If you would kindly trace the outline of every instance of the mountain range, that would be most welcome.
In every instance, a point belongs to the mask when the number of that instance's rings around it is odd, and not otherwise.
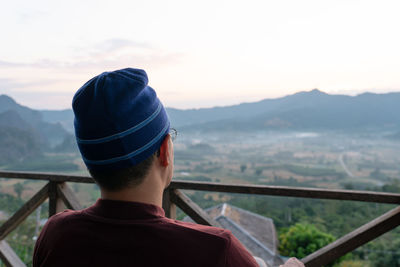
[[[185,110],[172,108],[166,108],[174,128],[187,131],[196,130],[218,131],[265,130],[359,130],[379,130],[400,131],[400,93],[395,92],[386,94],[364,93],[356,96],[338,95],[333,95],[314,89],[279,98],[262,100],[257,102],[221,107],[190,109]],[[6,120],[11,125],[15,125],[28,129],[29,127],[34,130],[36,135],[43,139],[50,140],[50,144],[60,143],[67,134],[73,134],[73,113],[71,109],[54,111],[50,110],[34,110],[18,104],[11,98],[5,95],[0,95],[0,127]],[[8,121],[4,117],[9,117]]]
[[[266,99],[258,102],[241,104],[227,107],[185,110],[168,109],[172,122],[179,127],[195,129],[220,130],[284,130],[352,130],[380,129],[395,130],[400,128],[400,93],[375,94],[371,93],[366,93],[355,96],[339,95],[331,95],[315,89],[307,92],[301,92],[291,95],[274,99]]]

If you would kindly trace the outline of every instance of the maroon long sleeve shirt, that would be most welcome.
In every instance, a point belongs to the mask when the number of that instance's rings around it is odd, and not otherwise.
[[[81,211],[74,211],[68,210],[51,217],[44,227],[36,243],[33,260],[33,267],[55,266],[59,267],[84,266],[108,267],[123,266],[193,266],[210,267],[217,266],[254,267],[258,266],[253,257],[229,231],[223,229],[178,221],[166,218],[163,209],[157,206],[143,203],[103,200],[99,199],[94,205]]]

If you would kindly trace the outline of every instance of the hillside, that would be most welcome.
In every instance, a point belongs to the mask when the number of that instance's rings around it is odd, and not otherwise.
[[[22,129],[26,131],[32,132],[34,136],[40,139],[39,142],[45,147],[51,147],[58,144],[62,142],[64,138],[68,133],[64,128],[59,122],[48,122],[43,120],[43,116],[41,112],[37,110],[34,110],[19,104],[10,97],[5,95],[0,95],[0,125],[13,127],[18,129]]]
[[[41,146],[36,136],[31,132],[20,128],[4,126],[2,125],[0,128],[0,165],[21,162],[25,160],[31,159],[41,155]]]
[[[20,117],[24,119],[24,120],[33,124],[37,124],[41,122],[42,118],[42,116],[40,112],[21,105],[16,102],[15,100],[10,97],[6,95],[0,95],[0,113],[11,110],[14,111],[19,114]]]

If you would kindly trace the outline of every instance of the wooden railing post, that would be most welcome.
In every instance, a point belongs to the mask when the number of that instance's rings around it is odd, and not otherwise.
[[[172,194],[170,187],[169,187],[165,189],[163,195],[163,203],[162,205],[165,212],[165,216],[172,219],[176,219],[176,206],[171,200],[171,192]]]
[[[68,185],[64,182],[61,183],[57,182],[50,182],[49,187],[49,217],[68,208],[69,209],[78,210],[83,209],[79,202],[75,195]]]
[[[173,203],[174,203],[188,215],[191,219],[197,223],[209,226],[220,227],[219,223],[214,220],[200,207],[194,202],[186,195],[184,193],[177,189],[174,190],[169,193],[171,194],[170,198]]]
[[[65,206],[58,192],[58,183],[56,182],[50,182],[49,187],[49,194],[48,192],[49,198],[49,217],[50,217],[61,211],[65,210]]]

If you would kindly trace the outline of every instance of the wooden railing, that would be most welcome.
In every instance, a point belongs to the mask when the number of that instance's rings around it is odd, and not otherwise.
[[[331,262],[400,225],[400,194],[349,190],[335,190],[278,186],[250,185],[240,185],[219,183],[184,181],[172,181],[171,185],[165,190],[163,198],[163,207],[167,217],[176,218],[176,207],[180,208],[196,222],[205,225],[218,226],[218,223],[211,218],[181,190],[191,190],[234,193],[281,196],[292,197],[325,199],[346,200],[380,203],[386,203],[398,205],[396,207],[368,223],[360,227],[302,259],[303,263],[308,267],[321,266]],[[6,236],[12,231],[49,197],[49,217],[60,211],[66,207],[75,210],[81,209],[79,202],[66,182],[89,183],[94,183],[93,179],[89,177],[41,173],[15,172],[0,172],[0,178],[8,178],[42,180],[47,181],[46,185],[41,189],[0,227],[0,259],[8,266],[25,266],[5,240]]]

